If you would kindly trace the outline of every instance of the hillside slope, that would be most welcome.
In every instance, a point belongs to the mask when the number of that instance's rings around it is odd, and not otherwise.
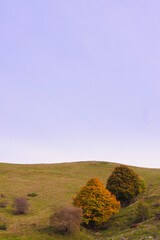
[[[150,239],[160,239],[160,224],[155,218],[155,213],[160,210],[160,204],[155,204],[160,202],[160,169],[149,169],[132,167],[136,173],[143,177],[149,187],[147,195],[142,197],[150,205],[151,215],[149,219],[145,222],[140,224],[138,228],[134,229],[130,228],[133,218],[136,203],[134,203],[128,207],[122,210],[108,222],[108,228],[97,233],[92,232],[83,228],[82,227],[81,232],[73,236],[62,236],[52,233],[49,228],[49,218],[55,207],[63,205],[71,204],[73,197],[87,181],[90,177],[97,177],[106,185],[107,179],[115,167],[120,164],[104,162],[78,162],[74,163],[52,164],[25,165],[0,163],[0,194],[4,194],[7,198],[8,204],[7,208],[0,208],[0,215],[1,219],[6,219],[7,223],[7,230],[4,231],[0,230],[0,239],[4,240],[6,239],[23,240],[30,239],[39,240],[43,239],[47,240],[72,239],[79,240],[96,239],[103,240],[108,239],[117,240],[123,237],[126,239],[148,239],[145,237],[150,237]],[[27,197],[31,205],[30,211],[27,215],[23,216],[14,215],[11,207],[13,199],[18,196]],[[38,197],[30,198],[26,195],[33,192],[37,193]]]

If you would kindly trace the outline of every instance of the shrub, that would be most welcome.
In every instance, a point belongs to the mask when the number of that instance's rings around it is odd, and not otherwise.
[[[7,221],[1,218],[0,219],[0,230],[6,230],[7,228]]]
[[[83,212],[83,223],[88,227],[92,228],[96,228],[100,227],[105,223],[106,223],[109,218],[114,214],[119,212],[120,204],[112,194],[107,190],[105,188],[98,178],[91,178],[84,187],[82,187],[80,191],[73,199],[73,205],[82,208]]]
[[[139,201],[137,204],[136,210],[135,213],[135,222],[142,222],[149,218],[149,206],[145,203],[143,201]]]
[[[6,223],[0,223],[0,230],[6,230],[7,228],[7,227]]]
[[[63,207],[56,209],[54,213],[50,218],[50,224],[54,231],[60,233],[64,234],[69,233],[75,232],[79,230],[80,229],[80,225],[82,221],[82,210],[79,208],[71,206],[67,206]]]
[[[36,193],[28,193],[27,196],[30,197],[35,197],[39,195]]]
[[[15,213],[16,214],[26,214],[28,212],[29,208],[29,204],[26,199],[21,197],[18,197],[14,199],[14,202],[12,206],[13,206]]]
[[[141,193],[145,193],[147,190],[146,184],[144,179],[143,178],[139,176],[138,178],[139,192]]]
[[[110,192],[116,196],[117,200],[119,200],[120,201],[122,206],[125,206],[130,204],[131,200],[135,198],[143,189],[142,179],[140,179],[138,175],[131,169],[125,166],[119,166],[121,167],[116,167],[109,178],[108,178],[106,187]]]
[[[0,201],[0,208],[5,208],[6,207],[8,202],[6,201]]]

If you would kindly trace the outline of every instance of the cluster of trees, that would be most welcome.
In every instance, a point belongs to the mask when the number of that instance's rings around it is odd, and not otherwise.
[[[139,176],[131,169],[125,166],[116,167],[108,179],[105,187],[101,181],[97,178],[93,178],[89,179],[87,183],[81,189],[76,195],[73,199],[73,206],[69,206],[56,209],[50,218],[50,224],[53,229],[58,232],[63,233],[68,233],[76,231],[79,229],[81,222],[85,226],[89,228],[99,228],[103,226],[109,219],[113,214],[117,214],[121,207],[125,207],[129,205],[138,195],[146,191],[146,185],[144,179]],[[14,210],[15,214],[26,214],[29,209],[29,204],[25,198],[15,198],[12,206]],[[137,212],[139,212],[138,219],[144,219],[148,216],[147,207],[141,203],[137,206],[142,210]],[[0,207],[6,207],[6,201],[1,201]],[[35,193],[30,193],[26,196],[34,197],[38,195]],[[146,213],[146,216],[143,214]]]
[[[83,225],[90,228],[98,228],[103,226],[113,214],[115,214],[119,212],[120,207],[125,207],[129,205],[138,195],[146,191],[146,185],[144,179],[139,176],[131,169],[125,166],[119,166],[121,167],[116,167],[110,176],[107,181],[106,188],[103,184],[98,178],[91,178],[81,189],[76,195],[73,199],[73,207],[68,210],[64,208],[60,209],[54,213],[51,217],[51,226],[56,230],[64,233],[71,230],[72,223],[76,224],[77,227],[73,226],[75,230],[80,226],[80,222],[83,222]],[[77,222],[73,220],[77,218]],[[60,224],[63,222],[64,220],[64,224]]]

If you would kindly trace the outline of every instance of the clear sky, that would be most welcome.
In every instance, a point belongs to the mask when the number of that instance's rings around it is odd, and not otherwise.
[[[0,162],[21,163],[51,163],[69,161],[99,160],[117,162],[132,165],[148,167],[160,167],[160,13],[160,1],[140,0],[129,1],[85,0],[78,1],[72,0],[0,0]]]

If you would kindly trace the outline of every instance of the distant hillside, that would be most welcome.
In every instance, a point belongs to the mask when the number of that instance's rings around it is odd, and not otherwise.
[[[123,237],[126,239],[145,239],[150,236],[148,239],[160,239],[160,225],[159,221],[155,219],[155,213],[160,211],[160,169],[149,169],[133,167],[134,171],[144,178],[148,186],[148,193],[142,197],[150,206],[151,214],[150,218],[145,222],[140,224],[138,228],[131,229],[132,217],[134,215],[136,202],[132,204],[128,207],[120,210],[119,214],[110,219],[108,223],[108,228],[97,233],[82,228],[80,232],[73,236],[61,236],[56,234],[52,234],[49,228],[49,218],[52,213],[54,208],[58,206],[71,204],[72,198],[88,180],[92,177],[97,177],[106,185],[107,179],[115,167],[120,164],[104,162],[78,162],[74,163],[52,164],[21,165],[17,164],[10,164],[0,163],[0,194],[5,195],[8,202],[7,208],[0,208],[0,219],[6,219],[8,227],[5,231],[0,230],[0,239],[21,240],[64,240],[85,240],[89,239],[106,240],[117,240]],[[31,208],[29,212],[26,216],[20,215],[14,215],[11,207],[13,199],[18,196],[27,197],[31,205]],[[33,192],[38,194],[39,196],[31,198],[26,195]]]

